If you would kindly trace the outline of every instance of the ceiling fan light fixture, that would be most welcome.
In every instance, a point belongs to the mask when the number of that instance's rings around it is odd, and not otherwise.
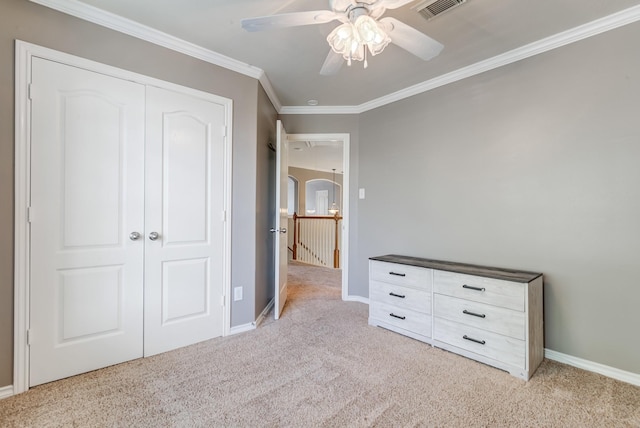
[[[366,48],[374,56],[382,52],[387,45],[391,42],[391,39],[375,19],[367,15],[361,15],[353,22],[347,22],[337,27],[327,36],[327,40],[333,51],[341,55],[351,65],[351,60],[364,61],[366,69]]]
[[[357,33],[359,34],[361,42],[367,46],[370,53],[374,56],[383,51],[386,46],[392,41],[387,34],[381,27],[377,21],[370,16],[366,15],[361,15],[356,20],[354,24]]]

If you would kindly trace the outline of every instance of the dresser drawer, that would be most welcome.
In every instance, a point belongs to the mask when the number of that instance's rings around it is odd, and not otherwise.
[[[434,299],[434,316],[461,323],[470,326],[496,333],[508,336],[521,340],[525,340],[525,312],[518,311],[444,295],[435,294]]]
[[[431,315],[379,302],[370,302],[370,310],[369,314],[371,319],[387,323],[394,326],[425,336],[431,337]]]
[[[431,291],[432,287],[432,270],[418,267],[399,264],[376,261],[370,261],[370,279],[383,282],[417,288],[427,291]]]
[[[436,270],[434,273],[434,292],[437,293],[461,298],[469,300],[520,311],[524,311],[525,307],[525,284],[496,279]]]
[[[370,282],[369,295],[370,301],[374,301],[391,305],[424,313],[431,313],[431,293],[428,291],[372,280]]]
[[[468,351],[517,367],[524,369],[526,365],[525,349],[526,347],[525,341],[519,340],[506,336],[436,317],[434,320],[434,340],[443,342]]]

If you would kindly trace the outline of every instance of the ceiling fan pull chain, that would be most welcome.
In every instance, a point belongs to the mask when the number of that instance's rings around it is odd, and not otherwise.
[[[364,68],[366,69],[368,67],[367,54],[367,50],[368,50],[366,46],[364,48]]]

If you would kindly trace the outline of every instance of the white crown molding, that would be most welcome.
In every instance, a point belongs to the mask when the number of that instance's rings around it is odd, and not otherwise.
[[[259,80],[268,97],[272,103],[277,113],[282,109],[282,105],[275,91],[272,86],[270,81],[264,72],[262,70]]]
[[[157,30],[128,19],[75,0],[29,0],[32,2],[84,20],[140,39],[204,61],[259,80],[275,108],[279,110],[281,104],[267,77],[262,69],[242,62]]]
[[[638,5],[574,28],[540,40],[468,66],[406,88],[396,92],[356,106],[313,107],[299,106],[283,106],[280,113],[287,114],[359,114],[451,83],[537,55],[602,33],[640,20],[640,5]]]
[[[635,6],[507,52],[389,94],[359,105],[349,106],[282,106],[268,78],[263,70],[143,25],[119,16],[75,0],[29,0],[33,2],[85,20],[185,54],[248,76],[259,80],[278,113],[283,114],[359,114],[448,84],[540,54],[596,35],[640,20],[640,5]]]
[[[359,106],[282,106],[279,111],[280,114],[358,114],[362,112]]]
[[[600,374],[620,381],[628,383],[633,385],[640,386],[640,374],[625,371],[609,366],[565,354],[545,348],[545,358],[569,365],[592,372]]]

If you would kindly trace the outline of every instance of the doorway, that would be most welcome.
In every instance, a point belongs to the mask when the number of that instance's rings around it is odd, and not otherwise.
[[[288,158],[290,175],[297,183],[297,203],[298,215],[306,216],[318,213],[318,205],[322,213],[338,214],[341,218],[339,232],[341,237],[339,248],[339,266],[342,270],[341,277],[342,288],[341,292],[343,300],[348,300],[349,208],[349,148],[350,138],[349,134],[337,133],[322,133],[318,134],[288,134],[289,150]],[[317,171],[317,177],[331,184],[328,190],[315,191],[311,198],[314,202],[315,207],[307,210],[304,201],[309,198],[305,191],[305,180],[291,173],[297,168],[310,171]],[[290,215],[289,228],[293,230],[293,221]],[[339,210],[329,209],[337,204]]]

